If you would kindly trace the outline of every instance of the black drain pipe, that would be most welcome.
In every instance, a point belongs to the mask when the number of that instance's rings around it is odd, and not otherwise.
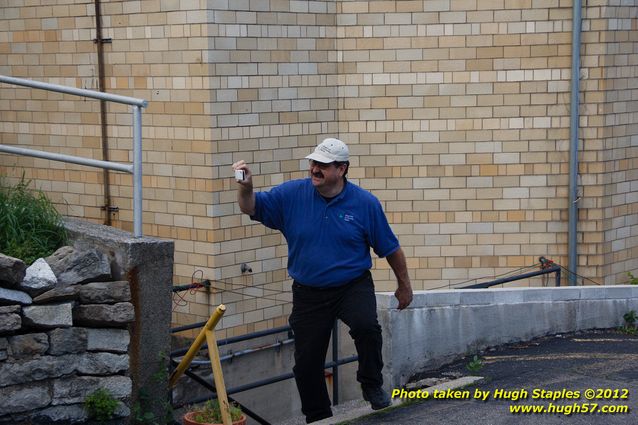
[[[95,0],[96,38],[93,40],[97,47],[98,77],[98,90],[105,93],[105,81],[104,58],[103,43],[111,41],[102,38],[101,11],[100,0]],[[107,106],[105,100],[99,100],[100,104],[100,111],[102,156],[102,160],[109,161],[109,151],[107,127]],[[104,224],[110,226],[111,224],[111,212],[112,210],[110,196],[109,169],[103,169],[104,205],[101,209],[105,211],[105,217]]]

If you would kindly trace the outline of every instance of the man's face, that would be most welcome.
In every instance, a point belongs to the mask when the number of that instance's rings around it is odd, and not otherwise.
[[[315,160],[309,160],[309,173],[314,187],[320,189],[329,188],[338,184],[342,181],[346,166],[343,164],[338,165],[334,162],[328,164],[314,161]]]

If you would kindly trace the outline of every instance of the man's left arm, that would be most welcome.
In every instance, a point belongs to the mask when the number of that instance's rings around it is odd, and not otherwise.
[[[396,251],[386,257],[389,264],[393,270],[397,280],[398,287],[395,292],[395,296],[399,302],[398,307],[401,310],[406,308],[412,302],[413,294],[407,268],[406,259],[401,247],[399,247]]]

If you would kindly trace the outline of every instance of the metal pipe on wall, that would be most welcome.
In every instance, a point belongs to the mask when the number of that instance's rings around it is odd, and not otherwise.
[[[98,79],[98,90],[105,93],[105,82],[104,55],[101,18],[101,9],[100,0],[94,0],[95,11],[96,33],[96,37],[94,41],[97,47]],[[109,148],[107,126],[107,108],[106,101],[102,99],[99,101],[100,107],[101,142],[102,148],[102,160],[109,161]],[[104,224],[110,226],[111,224],[111,203],[110,188],[109,169],[103,169],[104,204],[103,208],[105,212],[105,217]]]
[[[569,169],[568,222],[568,255],[569,281],[569,285],[576,285],[576,276],[578,263],[577,236],[578,214],[578,175],[579,111],[580,77],[581,20],[582,20],[581,7],[581,0],[573,0],[572,21],[572,50],[571,73],[571,94],[570,117],[570,152]]]

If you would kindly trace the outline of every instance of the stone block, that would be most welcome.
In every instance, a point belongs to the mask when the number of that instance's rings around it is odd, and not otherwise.
[[[2,254],[0,252],[0,287],[9,288],[15,288],[24,278],[26,271],[26,265],[22,260]]]
[[[130,335],[127,329],[110,329],[90,328],[86,328],[87,338],[88,336],[87,351],[99,351],[121,353],[127,353],[130,340]]]
[[[385,309],[394,308],[392,307],[398,305],[398,301],[393,304],[391,297],[392,293],[390,292],[375,292],[377,308],[380,309]]]
[[[57,279],[50,266],[44,259],[40,258],[27,268],[25,276],[22,282],[18,285],[18,289],[23,291],[34,297],[47,291],[55,287]]]
[[[53,384],[53,405],[82,403],[87,396],[99,388],[103,388],[108,391],[114,398],[121,399],[130,397],[132,389],[131,378],[123,376],[99,377],[95,376],[80,376],[56,380]]]
[[[633,293],[631,286],[624,285],[622,286],[605,286],[605,295],[606,299],[627,299],[632,297]]]
[[[8,339],[6,338],[0,338],[0,361],[5,361],[8,357],[7,348],[8,350]]]
[[[49,385],[43,385],[38,382],[33,384],[29,384],[13,386],[9,386],[0,388],[0,400],[3,400],[0,404],[0,416],[5,415],[29,411],[41,408],[50,404],[52,398],[49,389]]]
[[[505,304],[520,303],[524,301],[526,295],[525,288],[500,288],[498,298],[494,301],[500,304]]]
[[[0,365],[0,387],[20,384],[52,378],[56,378],[73,373],[75,371],[78,359],[78,355],[65,355],[61,356],[45,356],[16,363],[12,362],[5,362]]]
[[[424,291],[423,296],[424,300],[422,302],[420,299],[422,295],[419,292],[416,306],[425,306],[432,307],[443,306],[458,305],[461,299],[460,295],[457,291],[441,290],[434,290],[432,291]]]
[[[93,248],[78,250],[69,246],[58,249],[54,254],[46,258],[47,263],[50,265],[58,280],[58,285],[71,285],[80,284],[93,281],[102,281],[111,279],[111,271],[110,264],[107,257],[101,252]]]
[[[49,347],[49,343],[47,335],[44,333],[33,333],[29,334],[19,335],[8,338],[9,346],[9,353],[11,357],[17,359],[28,358],[45,354]]]
[[[32,299],[27,293],[20,291],[11,289],[1,288],[0,286],[0,306],[5,305],[32,305]]]
[[[460,294],[460,304],[463,305],[492,304],[495,302],[495,299],[493,290],[487,289],[473,289],[469,290],[459,290]]]
[[[0,334],[13,332],[20,329],[22,325],[22,319],[20,314],[21,310],[20,306],[14,305],[16,306],[8,306],[0,307]]]
[[[579,300],[581,292],[580,288],[576,287],[552,287],[551,290],[552,301],[570,301]]]
[[[0,307],[0,314],[20,314],[22,308],[18,305],[10,305],[8,306],[4,306]]]
[[[523,302],[543,302],[547,303],[551,302],[553,297],[552,294],[553,288],[519,288],[523,294]]]
[[[105,375],[116,374],[128,371],[129,367],[129,358],[128,354],[120,354],[96,352],[96,353],[87,352],[78,358],[77,370],[80,374],[87,375]]]
[[[132,303],[124,302],[126,303],[108,304],[89,304],[76,306],[73,310],[73,320],[77,325],[89,327],[124,327],[135,319],[134,309]]]
[[[73,325],[72,307],[72,303],[66,303],[62,304],[56,304],[38,305],[26,307],[23,308],[23,321],[24,325],[39,329],[50,329],[60,327],[69,327]]]
[[[128,418],[130,415],[130,409],[123,402],[119,401],[113,414],[114,419],[105,422],[101,422],[89,419],[88,414],[84,407],[84,403],[53,405],[37,412],[29,416],[29,419],[32,419],[34,424],[65,424],[110,425],[118,425],[128,422],[124,421],[120,421],[116,418]]]
[[[67,301],[71,301],[77,299],[78,297],[79,288],[76,286],[56,286],[56,287],[38,296],[33,299],[33,303],[36,304],[57,303]]]
[[[66,424],[85,423],[89,418],[82,402],[77,404],[50,406],[31,415],[35,423],[43,423],[47,424],[51,423],[56,424]]]
[[[79,287],[79,298],[81,303],[86,304],[111,304],[121,302],[127,302],[131,301],[131,295],[129,283],[126,281],[116,281],[112,282],[96,282],[88,283]]]
[[[87,330],[83,328],[70,327],[72,328],[58,328],[53,330],[48,333],[49,337],[49,347],[48,354],[52,355],[56,355],[76,353],[81,353],[87,350]]]

